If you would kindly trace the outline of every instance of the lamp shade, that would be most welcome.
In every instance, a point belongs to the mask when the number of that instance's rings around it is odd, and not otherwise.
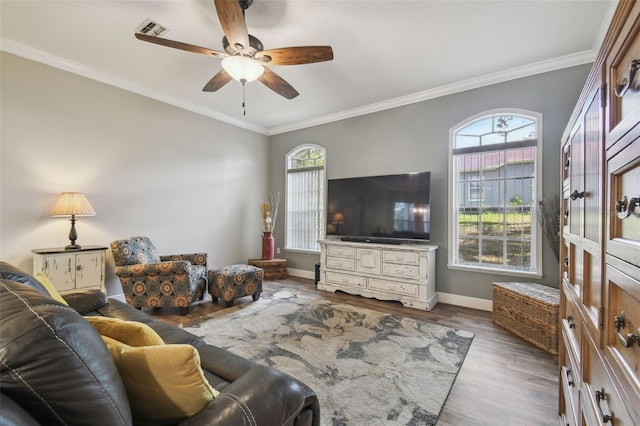
[[[230,56],[223,59],[221,64],[225,71],[234,79],[242,83],[250,82],[255,80],[261,76],[264,72],[264,67],[258,62],[250,57],[242,56]]]
[[[344,223],[344,215],[340,212],[338,212],[334,214],[332,218],[332,223],[335,224],[340,224]]]
[[[96,213],[84,194],[76,192],[62,192],[59,196],[50,213],[50,217],[81,216],[95,216]]]

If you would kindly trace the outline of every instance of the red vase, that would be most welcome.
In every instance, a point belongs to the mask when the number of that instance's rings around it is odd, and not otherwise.
[[[271,232],[264,232],[262,238],[262,260],[270,260],[274,259],[274,239]]]

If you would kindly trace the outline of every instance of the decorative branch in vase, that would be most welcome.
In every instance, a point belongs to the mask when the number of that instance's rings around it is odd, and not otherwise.
[[[560,203],[558,194],[550,197],[545,197],[539,203],[536,213],[537,222],[545,238],[551,246],[556,259],[559,260],[560,256]]]
[[[263,234],[262,239],[262,260],[272,260],[274,257],[274,242],[273,233],[277,217],[280,200],[280,193],[278,193],[274,196],[271,192],[268,197],[264,197],[260,205],[260,209],[262,221]]]

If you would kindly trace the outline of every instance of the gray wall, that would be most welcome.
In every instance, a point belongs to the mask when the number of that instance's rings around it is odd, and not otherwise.
[[[498,84],[341,121],[276,135],[270,137],[270,187],[272,191],[285,193],[285,155],[299,144],[310,143],[325,147],[327,151],[327,179],[428,170],[432,173],[431,243],[439,246],[437,253],[437,291],[482,299],[492,299],[492,281],[523,280],[515,277],[447,269],[447,231],[449,223],[447,215],[449,129],[467,118],[484,111],[500,108],[517,108],[543,113],[543,190],[545,196],[559,193],[560,151],[560,138],[590,69],[590,65],[583,65]],[[543,248],[543,279],[536,281],[558,288],[559,265],[545,240]],[[320,256],[316,254],[285,252],[289,267],[312,271]],[[279,226],[276,237],[276,246],[282,247],[284,226]]]
[[[94,217],[80,218],[77,223],[78,243],[86,245],[108,245],[113,239],[135,235],[148,235],[162,254],[208,252],[211,266],[237,263],[261,256],[259,198],[268,192],[265,179],[268,174],[268,138],[264,136],[88,79],[3,52],[1,59],[0,210],[0,258],[28,270],[32,268],[32,248],[67,246],[70,226],[69,220],[47,216],[58,194],[64,191],[84,192],[98,214]],[[113,261],[108,250],[107,285],[109,294],[121,293],[121,287],[113,272]]]

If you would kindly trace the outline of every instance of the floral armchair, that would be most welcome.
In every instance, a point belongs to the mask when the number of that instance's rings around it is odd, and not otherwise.
[[[207,285],[207,253],[184,254],[160,256],[155,247],[148,237],[132,237],[113,241],[110,246],[115,262],[115,272],[121,282],[125,298],[128,304],[139,309],[143,307],[178,307],[181,315],[187,315],[191,303],[197,299],[203,300]]]

